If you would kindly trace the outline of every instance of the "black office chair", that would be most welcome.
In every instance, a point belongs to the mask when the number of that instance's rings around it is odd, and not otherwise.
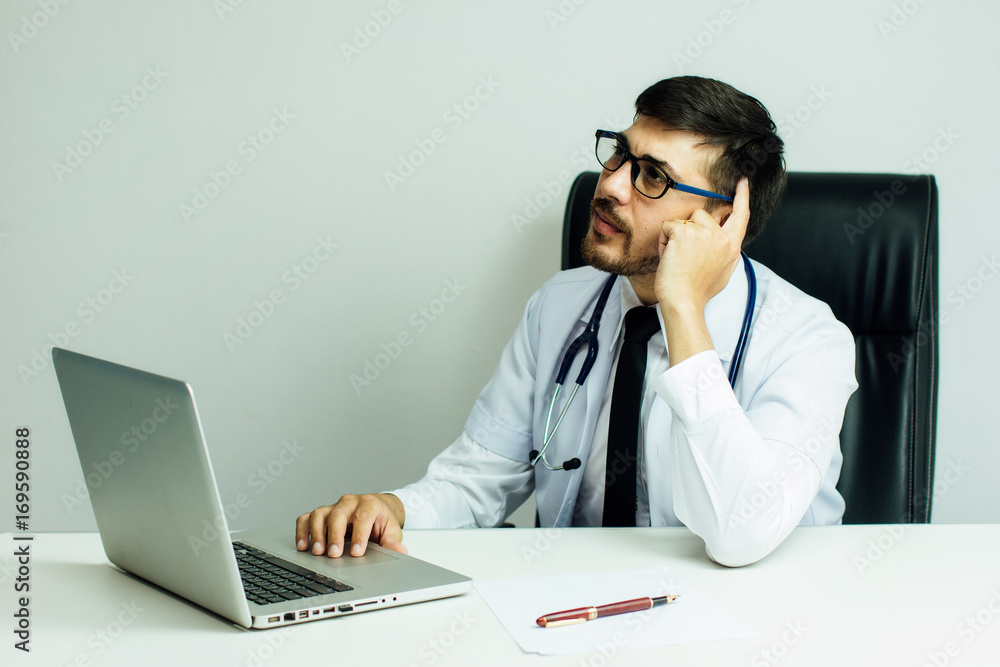
[[[856,376],[860,385],[847,406],[840,438],[844,460],[838,487],[846,502],[845,523],[926,523],[930,522],[935,453],[938,346],[937,295],[937,189],[933,175],[789,173],[786,196],[760,235],[746,247],[746,253],[804,291],[828,303],[837,318],[851,329],[857,344]],[[599,173],[586,172],[577,177],[570,192],[564,222],[562,269],[584,265],[579,246],[589,224],[589,208]]]

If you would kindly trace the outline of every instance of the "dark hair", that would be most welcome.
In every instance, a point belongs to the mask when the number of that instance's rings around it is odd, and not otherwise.
[[[691,76],[682,76],[659,81],[641,93],[635,103],[637,116],[651,117],[674,129],[692,132],[704,137],[703,145],[716,146],[721,149],[718,155],[707,167],[706,176],[715,192],[733,197],[739,180],[744,176],[748,177],[750,189],[750,217],[744,245],[760,233],[766,221],[777,206],[784,192],[786,183],[782,141],[776,133],[776,127],[767,110],[758,100],[714,79]],[[705,210],[710,210],[725,204],[721,200],[709,200]]]

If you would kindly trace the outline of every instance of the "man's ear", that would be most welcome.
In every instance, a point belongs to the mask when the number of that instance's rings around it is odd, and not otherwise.
[[[733,209],[732,204],[720,207],[712,211],[711,214],[719,223],[723,227],[732,213]]]

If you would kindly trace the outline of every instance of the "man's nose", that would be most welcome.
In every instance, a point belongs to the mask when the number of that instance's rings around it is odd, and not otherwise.
[[[619,205],[626,205],[633,195],[634,190],[631,180],[631,161],[621,165],[615,172],[604,171],[598,185],[598,191],[605,197],[613,200]]]

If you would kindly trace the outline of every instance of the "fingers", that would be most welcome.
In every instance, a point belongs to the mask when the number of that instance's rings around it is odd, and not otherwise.
[[[318,508],[309,514],[300,515],[296,522],[296,545],[298,550],[302,551],[311,550],[316,554],[322,553],[325,546],[324,540],[326,519],[331,510],[331,505]]]
[[[724,224],[723,228],[737,243],[738,247],[742,245],[742,241],[746,233],[750,215],[749,202],[749,188],[748,179],[745,177],[738,182],[734,199],[732,212]]]
[[[300,515],[296,520],[296,532],[295,537],[297,549],[300,551],[306,551],[309,547],[309,520],[312,513]]]
[[[361,502],[354,512],[352,520],[352,531],[350,551],[351,556],[362,556],[365,552],[369,539],[371,535],[375,516],[370,503],[365,496],[366,502]]]
[[[394,522],[389,521],[381,532],[381,538],[380,545],[386,548],[406,554],[408,553],[408,549],[402,544],[402,529]]]
[[[668,220],[663,222],[661,227],[659,252],[661,257],[669,240],[679,235],[692,234],[701,235],[706,232],[711,233],[718,233],[719,223],[711,214],[700,209],[693,212],[690,218],[685,220]]]
[[[658,249],[661,259],[670,239],[679,236],[693,235],[703,239],[711,237],[704,235],[704,232],[714,232],[713,237],[719,239],[729,238],[728,246],[738,251],[742,246],[749,220],[749,181],[744,177],[738,182],[731,211],[721,223],[711,214],[702,209],[695,210],[687,220],[667,220],[662,223]],[[725,235],[719,233],[720,224]]]
[[[331,557],[340,557],[344,551],[344,541],[350,524],[354,521],[354,530],[358,526],[354,518],[359,500],[358,496],[346,495],[330,508],[330,512],[326,519],[326,528],[325,533],[319,528],[321,535],[325,535],[325,554]],[[314,555],[322,555],[324,551],[322,547],[318,550],[314,547],[313,551]]]
[[[309,519],[309,529],[311,542],[309,546],[314,555],[322,555],[326,549],[328,536],[327,524],[329,516],[335,505],[318,508],[312,512]]]
[[[300,551],[310,551],[316,555],[320,555],[328,551],[328,544],[332,555],[340,555],[349,519],[357,502],[355,496],[345,496],[333,505],[320,507],[307,514],[300,515],[296,520],[296,548]]]
[[[369,539],[374,539],[387,548],[406,553],[407,549],[402,544],[401,520],[394,509],[378,495],[345,495],[335,504],[318,508],[311,513],[300,515],[296,520],[296,546],[299,551],[309,550],[315,555],[327,555],[331,557],[339,557],[344,554],[344,544],[346,535],[350,530],[351,540],[349,551],[352,556],[362,556],[365,552]]]
[[[662,223],[659,238],[658,253],[661,261],[668,244],[671,239],[676,237],[684,232],[680,230],[687,225],[695,227],[707,224],[704,219],[707,215],[708,220],[717,225],[714,220],[709,214],[702,210],[698,210],[693,213],[691,218],[686,220],[667,220]]]
[[[396,541],[391,541],[383,540],[381,546],[388,549],[404,554],[408,554],[408,548],[400,542]]]
[[[402,536],[401,519],[392,503],[399,503],[398,510],[402,510],[402,505],[392,494],[373,494],[360,496],[351,518],[352,528],[350,552],[351,556],[362,556],[365,552],[370,539],[383,546],[407,553],[402,545]]]

